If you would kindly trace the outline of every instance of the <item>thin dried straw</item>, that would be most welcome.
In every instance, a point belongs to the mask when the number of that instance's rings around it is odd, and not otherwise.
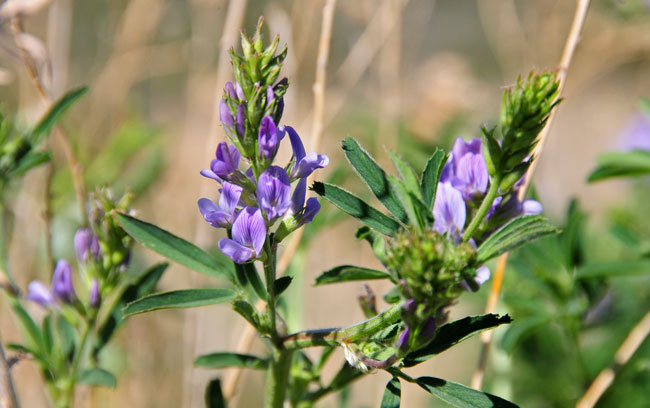
[[[617,373],[630,359],[636,351],[650,334],[650,312],[648,312],[634,328],[630,332],[616,353],[612,364],[601,371],[578,402],[575,408],[590,408],[594,407],[602,395],[613,382]]]
[[[323,13],[317,60],[315,82],[313,86],[314,98],[314,113],[312,127],[312,133],[310,141],[310,151],[316,151],[320,148],[324,126],[326,71],[328,61],[336,0],[328,0],[323,8]],[[278,277],[285,273],[300,243],[304,231],[302,228],[295,232],[277,265]],[[228,399],[234,395],[238,381],[241,375],[241,369],[235,368],[224,383],[223,394]],[[250,348],[256,332],[252,326],[247,325],[241,337],[237,349],[237,353],[246,353]],[[264,306],[264,302],[259,301],[256,305],[257,310],[261,310]],[[312,175],[308,180],[308,186],[312,181]]]
[[[2,342],[0,340],[0,408],[17,408],[18,404],[14,387],[10,371],[11,367],[7,360],[2,346]]]
[[[581,32],[585,22],[590,0],[578,0],[573,20],[563,51],[558,69],[557,76],[559,83],[558,94],[562,95],[566,81],[567,73],[580,37]],[[554,109],[551,113],[546,125],[540,133],[539,142],[533,153],[536,158],[525,176],[524,183],[519,192],[519,199],[523,200],[527,192],[539,158],[549,134],[551,126],[558,110]],[[485,310],[486,313],[494,313],[498,302],[508,256],[507,252],[499,257]],[[478,365],[471,379],[471,386],[476,389],[481,389],[485,372],[489,350],[492,339],[492,331],[486,331],[481,334],[481,348]]]

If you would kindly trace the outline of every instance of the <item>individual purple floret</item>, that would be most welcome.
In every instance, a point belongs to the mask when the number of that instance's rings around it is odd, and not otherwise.
[[[637,114],[631,119],[620,133],[624,150],[643,150],[650,151],[650,120],[648,116],[641,113]]]
[[[89,304],[91,307],[95,307],[95,308],[99,306],[101,300],[100,297],[99,285],[97,279],[93,277],[91,284],[89,294]]]
[[[475,280],[478,285],[482,285],[483,284],[489,280],[491,275],[489,268],[486,266],[480,266],[476,271],[476,275]]]
[[[273,120],[270,116],[266,116],[261,120],[258,138],[259,152],[260,157],[272,160],[275,156],[280,145],[281,140],[284,138],[285,132],[284,126],[275,127],[276,126]]]
[[[518,198],[518,189],[515,189],[507,198],[499,197],[495,199],[491,208],[486,217],[487,218],[500,220],[504,222],[516,217],[528,215],[535,215],[540,214],[543,210],[542,204],[536,200],[530,199],[526,199],[521,202]]]
[[[235,262],[239,264],[244,263],[253,258],[259,257],[263,248],[266,237],[266,223],[260,209],[255,207],[246,207],[238,213],[233,224],[232,233],[232,239],[224,238],[219,241],[218,245],[222,252],[228,256]]]
[[[238,107],[236,118],[236,129],[239,136],[242,137],[246,134],[245,133],[246,109],[245,106],[242,102]]]
[[[235,85],[235,89],[237,96],[238,97],[240,101],[242,101],[246,102],[246,98],[243,89],[239,83],[240,82],[236,82]]]
[[[457,238],[460,234],[464,227],[466,219],[466,206],[461,193],[448,182],[438,184],[437,194],[435,198],[433,210],[434,222],[433,230],[443,234],[448,233]]]
[[[225,86],[224,89],[225,92],[228,97],[232,99],[237,100],[238,98],[235,88],[232,82],[228,81]]]
[[[288,175],[283,168],[276,166],[271,166],[259,176],[257,186],[257,199],[261,209],[265,211],[269,220],[270,221],[285,214],[291,205],[291,189]]]
[[[229,136],[233,137],[233,133],[232,133],[235,128],[235,120],[230,110],[226,101],[223,98],[220,102],[219,110],[220,116],[220,120],[222,123],[226,132],[227,132]]]
[[[74,289],[72,275],[72,269],[66,260],[59,260],[55,268],[52,279],[51,286],[52,292],[55,297],[66,303],[71,303],[76,294]]]
[[[299,221],[299,224],[302,225],[310,223],[316,215],[317,215],[321,208],[319,201],[314,197],[310,197],[307,201],[304,211]]]
[[[86,228],[82,228],[75,233],[74,240],[75,255],[79,262],[85,262],[89,260],[91,256],[95,259],[98,259],[100,252],[99,242],[98,237],[94,235],[90,229]]]
[[[32,281],[28,286],[28,293],[25,297],[25,299],[35,302],[44,307],[50,307],[54,302],[54,297],[50,290],[40,281]]]
[[[409,346],[410,334],[410,329],[408,326],[400,335],[398,341],[396,345],[399,350],[405,354],[408,350]]]
[[[489,180],[488,170],[481,149],[482,141],[479,139],[474,139],[469,142],[465,142],[462,138],[457,138],[452,149],[450,156],[442,171],[440,182],[449,182],[462,193],[465,200],[471,200],[485,193]]]
[[[210,169],[203,169],[200,173],[205,177],[217,180],[217,181],[221,182],[229,177],[234,172],[238,169],[241,155],[235,146],[222,142],[218,144],[216,151],[216,158],[211,161]]]
[[[289,136],[292,147],[294,162],[290,174],[291,179],[307,177],[315,170],[317,169],[326,167],[329,163],[329,159],[327,155],[314,153],[306,154],[304,146],[298,134],[292,127],[286,126],[286,130]]]
[[[226,228],[232,226],[235,211],[240,199],[243,190],[242,187],[228,182],[224,182],[218,205],[206,198],[201,198],[198,202],[199,209],[205,220],[214,227],[219,227]]]

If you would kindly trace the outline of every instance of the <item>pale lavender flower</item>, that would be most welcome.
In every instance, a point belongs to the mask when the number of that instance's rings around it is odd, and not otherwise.
[[[455,141],[448,159],[441,174],[440,181],[443,182],[451,182],[453,177],[457,174],[460,161],[466,154],[481,154],[481,146],[482,144],[481,139],[476,138],[471,140],[470,142],[465,142],[464,139],[459,137]]]
[[[199,209],[205,220],[214,227],[220,227],[225,228],[230,226],[233,222],[235,210],[239,202],[243,189],[242,187],[228,182],[224,182],[218,205],[206,198],[201,198],[198,202]]]
[[[49,307],[54,304],[54,296],[51,292],[42,282],[38,281],[32,281],[28,286],[28,293],[25,297],[25,299],[35,302],[44,307]]]
[[[235,85],[235,89],[238,99],[245,102],[246,100],[246,98],[243,89],[239,83],[240,82],[236,82]]]
[[[650,151],[650,119],[648,116],[638,112],[632,119],[631,118],[621,132],[619,137],[622,139],[623,146],[623,150],[643,150]]]
[[[235,127],[235,121],[226,101],[222,99],[220,102],[219,110],[220,114],[220,120],[222,123],[227,134],[232,137],[233,135],[233,131]]]
[[[99,285],[97,279],[93,277],[91,284],[89,294],[89,304],[91,307],[95,307],[95,308],[99,306],[101,300],[100,297]]]
[[[99,256],[100,252],[99,242],[98,237],[94,235],[90,229],[86,228],[82,228],[75,233],[74,240],[75,255],[79,262],[85,262],[89,260],[91,256],[96,260]]]
[[[76,296],[73,284],[72,273],[72,269],[66,260],[59,260],[54,271],[51,284],[51,290],[55,297],[66,303],[71,303],[74,297]]]
[[[289,136],[293,152],[294,163],[291,169],[290,175],[292,179],[306,177],[310,175],[314,170],[326,167],[329,163],[329,157],[323,154],[311,153],[307,155],[305,151],[304,146],[298,134],[292,127],[286,126],[286,130]]]
[[[214,179],[221,182],[238,169],[241,155],[235,146],[228,145],[224,141],[218,144],[216,151],[216,158],[211,161],[210,169],[203,169],[200,173],[205,177]]]
[[[288,175],[285,170],[277,166],[271,166],[259,176],[257,186],[257,199],[261,209],[265,211],[269,220],[270,221],[283,215],[291,207],[291,189]]]
[[[466,207],[461,193],[448,182],[438,184],[437,194],[435,198],[433,210],[434,222],[433,230],[442,234],[449,233],[454,237],[458,237],[463,229],[466,219]]]
[[[491,275],[489,268],[486,266],[482,266],[477,269],[476,273],[476,277],[474,279],[478,285],[482,285],[483,284],[489,280]]]
[[[246,207],[238,213],[233,224],[232,233],[232,239],[224,238],[220,240],[218,244],[221,251],[235,262],[239,264],[244,263],[253,258],[259,257],[263,248],[266,237],[266,223],[260,209],[255,207]]]
[[[280,145],[281,140],[284,138],[285,132],[284,126],[275,127],[276,126],[273,120],[270,116],[266,116],[261,120],[258,138],[259,150],[259,156],[271,160],[274,158]]]
[[[462,193],[465,200],[470,200],[485,193],[488,185],[489,177],[487,167],[482,154],[466,153],[458,162],[455,176],[452,177],[452,185]]]

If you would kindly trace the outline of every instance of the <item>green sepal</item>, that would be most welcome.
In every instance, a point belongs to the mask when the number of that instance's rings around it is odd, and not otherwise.
[[[409,193],[413,194],[420,199],[422,199],[422,192],[420,186],[421,181],[412,166],[398,154],[388,151],[388,154],[396,169],[405,187]]]
[[[426,164],[420,179],[422,195],[423,200],[428,209],[432,210],[436,193],[438,183],[443,169],[448,157],[447,153],[440,149],[436,148],[428,160]]]

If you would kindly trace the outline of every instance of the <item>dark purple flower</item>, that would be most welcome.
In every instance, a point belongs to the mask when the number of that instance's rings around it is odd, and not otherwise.
[[[98,259],[100,252],[99,242],[98,237],[94,235],[90,229],[86,228],[82,228],[75,233],[74,242],[75,253],[79,262],[85,262],[89,260],[91,256],[95,259]]]
[[[237,132],[240,137],[244,137],[245,133],[245,130],[246,112],[245,106],[242,102],[238,107],[236,119],[236,128]]]
[[[434,221],[433,230],[442,234],[450,232],[453,237],[458,237],[463,229],[466,219],[466,207],[461,193],[452,186],[449,182],[439,183],[435,199],[433,211]]]
[[[306,178],[301,178],[296,185],[292,194],[290,211],[291,214],[298,214],[303,208],[306,196],[306,192],[307,180]]]
[[[231,145],[229,146],[224,141],[218,144],[216,151],[216,158],[211,161],[210,169],[203,169],[200,174],[205,177],[214,179],[220,182],[238,169],[241,155],[235,146]]]
[[[91,284],[89,294],[89,304],[91,307],[95,307],[95,308],[99,306],[101,300],[100,297],[99,285],[97,279],[93,277]]]
[[[410,333],[410,329],[408,326],[400,335],[396,346],[402,353],[406,353],[407,352],[409,348]]]
[[[233,224],[232,233],[232,239],[224,238],[220,240],[218,244],[221,251],[235,262],[241,264],[253,258],[259,257],[263,248],[266,236],[266,224],[263,216],[261,210],[255,207],[246,207],[238,213]]]
[[[281,141],[284,138],[285,130],[284,126],[277,127],[270,116],[265,116],[260,123],[260,129],[258,137],[259,151],[260,157],[271,160],[275,157]]]
[[[225,228],[232,225],[235,210],[239,202],[243,189],[242,187],[228,182],[224,182],[218,205],[206,198],[201,198],[198,202],[199,209],[205,220],[214,227],[220,227]]]
[[[299,224],[307,224],[311,222],[316,215],[317,215],[321,208],[319,201],[314,197],[312,197],[307,200],[304,211],[300,219]]]
[[[75,296],[75,292],[73,284],[72,273],[72,269],[66,260],[59,260],[55,268],[52,279],[51,286],[52,292],[55,297],[66,303],[71,303],[71,302]]]
[[[283,215],[291,207],[291,189],[288,175],[285,170],[277,166],[271,166],[259,176],[257,186],[257,199],[261,209],[265,211],[269,220],[272,220]]]
[[[329,159],[327,155],[314,153],[306,154],[303,144],[298,134],[292,127],[286,126],[286,130],[289,136],[293,152],[294,163],[291,169],[290,175],[292,179],[306,177],[310,175],[314,170],[326,167],[329,163]]]
[[[25,299],[35,302],[44,307],[50,307],[54,302],[54,297],[50,290],[40,281],[32,281],[28,286],[28,293],[25,297]]]

